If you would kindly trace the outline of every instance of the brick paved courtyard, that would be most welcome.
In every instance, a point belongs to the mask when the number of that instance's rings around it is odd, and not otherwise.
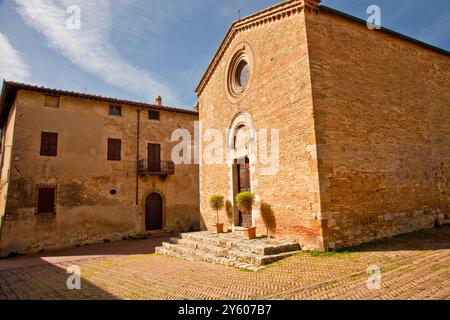
[[[243,271],[235,268],[199,262],[191,262],[150,254],[160,244],[165,238],[104,244],[27,257],[0,260],[0,299],[446,299],[450,299],[450,227],[424,231],[377,242],[344,253],[324,254],[305,252],[276,263],[259,272]],[[67,276],[66,267],[78,264],[82,273],[82,290],[69,291],[66,286]],[[379,266],[382,271],[381,290],[369,290],[367,286],[367,268],[373,265]]]

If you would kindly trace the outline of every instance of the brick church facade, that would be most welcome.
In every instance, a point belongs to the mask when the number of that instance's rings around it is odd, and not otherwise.
[[[297,239],[303,248],[336,249],[433,226],[436,219],[448,217],[450,206],[450,53],[387,30],[370,30],[365,22],[320,5],[318,0],[296,0],[284,2],[233,23],[197,88],[203,129],[229,130],[226,149],[237,149],[234,138],[243,129],[248,133],[246,151],[232,153],[231,161],[224,164],[200,164],[200,206],[205,228],[210,228],[215,221],[215,213],[209,208],[208,197],[212,194],[222,194],[233,203],[237,192],[249,189],[256,195],[256,204],[250,217],[244,217],[237,209],[231,210],[231,219],[223,212],[220,220],[231,227],[253,225],[261,233],[266,234],[262,215],[267,214],[275,217],[272,235]],[[264,174],[265,165],[258,161],[258,147],[251,144],[260,129],[279,129],[279,169],[276,175]]]
[[[226,210],[219,211],[226,228],[238,232],[242,228],[256,226],[258,234],[266,234],[265,218],[272,217],[271,236],[297,240],[303,249],[333,250],[399,234],[432,227],[437,219],[450,218],[450,53],[385,29],[370,31],[365,22],[320,5],[320,0],[289,0],[234,22],[229,30],[196,89],[199,112],[164,107],[159,99],[148,104],[8,82],[4,83],[0,105],[1,134],[0,256],[16,253],[27,253],[164,232],[212,230],[217,217],[207,201],[212,194],[222,194],[227,200]],[[184,129],[194,138],[197,120],[203,137],[208,130],[223,132],[223,153],[229,155],[223,163],[174,164],[171,154],[176,143],[170,137],[175,130]],[[257,197],[251,214],[240,213],[234,201],[240,191],[252,191]],[[261,142],[266,132],[267,161],[262,161]],[[208,150],[208,141],[202,138],[198,151]]]

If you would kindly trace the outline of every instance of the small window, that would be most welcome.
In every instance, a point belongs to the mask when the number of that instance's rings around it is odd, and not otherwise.
[[[55,108],[59,108],[60,106],[60,97],[58,96],[45,95],[44,105],[47,107]]]
[[[121,159],[121,139],[108,139],[108,147],[107,160],[112,161],[120,161]]]
[[[56,157],[57,155],[58,135],[57,133],[42,132],[41,135],[41,146],[40,155],[43,156]]]
[[[159,121],[160,119],[160,112],[156,111],[149,111],[149,119],[151,120],[155,120]]]
[[[112,116],[122,116],[122,107],[118,105],[110,105],[109,108],[109,115]]]
[[[44,188],[38,188],[38,204],[37,213],[56,213],[55,206],[55,200],[56,188],[50,188],[46,187]]]

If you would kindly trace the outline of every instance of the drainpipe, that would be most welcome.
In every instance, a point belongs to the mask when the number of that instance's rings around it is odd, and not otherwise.
[[[136,205],[139,205],[139,166],[140,146],[140,111],[141,111],[140,107],[138,107],[137,114],[137,129],[136,142],[137,146],[136,151]]]

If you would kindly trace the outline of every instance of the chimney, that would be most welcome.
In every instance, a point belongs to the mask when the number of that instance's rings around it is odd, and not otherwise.
[[[162,98],[163,97],[159,96],[155,98],[155,100],[154,104],[157,106],[162,106]]]

